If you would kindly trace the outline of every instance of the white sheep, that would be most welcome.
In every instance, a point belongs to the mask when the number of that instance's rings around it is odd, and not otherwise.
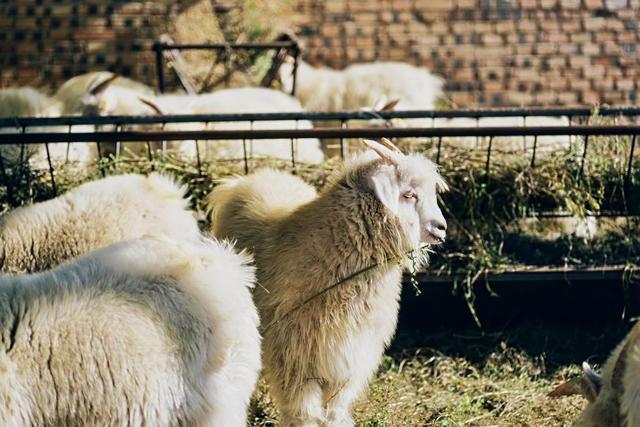
[[[640,425],[640,324],[636,324],[624,340],[612,353],[604,365],[602,371],[602,375],[597,374],[585,361],[583,365],[584,375],[562,384],[548,395],[555,397],[576,394],[581,394],[589,400],[588,405],[574,425],[578,427],[636,427]]]
[[[0,89],[0,118],[45,117],[49,111],[53,112],[50,99],[43,93],[33,88],[27,87],[13,88]],[[35,163],[34,157],[43,150],[43,146],[34,144],[22,145],[14,144],[16,145],[4,145],[0,147],[0,154],[5,169],[16,167],[26,162]],[[0,133],[22,133],[22,128],[20,126],[0,127]],[[24,129],[28,132],[34,132],[47,131],[48,128],[41,127]]]
[[[150,238],[119,243],[96,251],[47,272],[0,277],[0,332],[3,344],[0,348],[0,425],[16,427],[40,425],[221,426],[246,426],[249,401],[260,369],[260,338],[258,330],[258,316],[249,291],[255,280],[249,257],[236,254],[230,246],[210,240],[180,240]]]
[[[353,64],[342,70],[337,70],[324,67],[314,67],[299,59],[296,75],[294,96],[299,99],[306,110],[336,112],[350,110],[377,110],[382,100],[390,100],[396,110],[434,110],[437,101],[442,95],[443,79],[430,73],[427,69],[400,62],[380,62]],[[284,92],[291,93],[293,88],[293,57],[287,56],[280,68],[277,75]],[[337,154],[338,141],[334,139],[322,139],[323,150],[330,156]],[[409,119],[401,121],[391,121],[397,126],[426,127],[427,120],[419,119]],[[333,121],[314,121],[315,127],[339,127],[341,123]],[[348,122],[348,127],[358,127],[363,125],[376,125],[376,119],[366,122],[354,120]],[[353,141],[346,140],[347,145]]]
[[[300,100],[305,109],[312,111],[333,111],[356,110],[373,106],[383,97],[398,101],[397,110],[429,110],[434,108],[437,100],[442,94],[443,80],[422,68],[399,62],[381,62],[354,64],[340,70],[313,67],[301,59],[298,64],[294,96]],[[290,93],[293,88],[293,61],[288,57],[279,69],[279,77],[283,91]]]
[[[61,103],[32,88],[20,88],[0,89],[0,118],[49,117],[57,117],[63,114]],[[27,162],[33,168],[42,169],[48,167],[48,160],[44,144],[28,144],[22,145],[17,144],[2,146],[0,150],[5,168],[18,166]],[[82,144],[78,143],[72,144],[57,143],[49,145],[49,153],[52,163],[57,164],[69,161],[77,163],[84,168],[95,159],[96,155],[94,144]],[[89,126],[75,126],[70,129],[65,126],[29,126],[24,129],[25,133],[42,132],[89,132],[94,129]],[[23,129],[18,126],[0,127],[0,133],[22,133]]]
[[[149,109],[137,103],[137,97],[143,95],[153,95],[153,89],[141,83],[115,74],[107,71],[99,71],[75,76],[61,85],[52,97],[52,102],[56,104],[62,115],[137,115],[142,114]]]
[[[160,114],[198,114],[296,112],[304,111],[296,99],[279,91],[263,88],[246,87],[220,90],[212,93],[197,95],[165,95],[152,98],[142,98],[142,101],[151,106]],[[307,120],[281,120],[279,121],[256,121],[252,124],[248,122],[211,122],[207,128],[217,130],[270,129],[310,129],[314,126]],[[248,156],[253,157],[270,157],[291,159],[291,139],[273,139],[271,140],[248,140]],[[206,157],[243,158],[244,152],[242,140],[207,141],[200,144],[201,151]],[[296,160],[309,163],[319,163],[325,160],[317,138],[301,138],[294,141],[294,151]],[[167,124],[166,129],[184,129],[189,130],[204,129],[204,123]],[[177,147],[182,154],[191,157],[195,156],[195,141],[185,141]]]
[[[196,238],[199,234],[197,222],[188,206],[189,202],[185,197],[186,188],[178,185],[169,177],[154,173],[147,177],[132,174],[108,177],[97,181],[86,183],[54,199],[28,206],[18,208],[0,215],[0,273],[34,272],[47,269],[64,261],[118,241],[136,238],[148,235],[162,235],[186,238]]]
[[[263,170],[248,176],[229,180],[214,189],[207,202],[212,212],[212,232],[216,237],[236,239],[238,246],[253,251],[257,268],[258,285],[253,292],[264,327],[263,361],[267,382],[282,415],[282,426],[353,425],[350,406],[364,390],[380,363],[384,350],[395,332],[400,298],[402,263],[423,244],[439,244],[445,239],[446,222],[437,203],[437,190],[447,188],[435,164],[418,154],[404,155],[386,140],[383,145],[369,140],[368,145],[375,151],[361,154],[335,173],[319,195],[299,178],[274,170]]]

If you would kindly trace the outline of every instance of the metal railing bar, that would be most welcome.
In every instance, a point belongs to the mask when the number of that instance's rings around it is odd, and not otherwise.
[[[153,116],[72,116],[28,118],[0,118],[0,127],[73,125],[90,124],[102,125],[174,123],[195,122],[246,121],[311,120],[323,121],[358,120],[371,120],[371,113],[363,111],[346,111],[344,112],[291,112],[267,113],[194,114]],[[592,111],[588,109],[510,109],[464,110],[420,110],[381,112],[377,113],[381,119],[407,118],[457,118],[546,116],[550,117],[563,116],[589,116]],[[640,116],[640,108],[612,108],[599,111],[602,116],[618,115],[631,116]]]
[[[175,44],[156,42],[152,49],[159,50],[219,50],[223,51],[227,49],[269,49],[292,48],[297,48],[297,43],[293,41],[283,42],[250,43],[206,43],[200,44],[196,43],[190,44]]]
[[[292,129],[225,130],[165,131],[129,131],[115,132],[109,131],[93,133],[89,132],[68,134],[64,133],[50,133],[0,134],[0,145],[72,142],[155,141],[170,140],[174,141],[199,139],[204,140],[310,138],[329,138],[432,137],[468,137],[557,135],[640,135],[640,125],[601,125],[603,126],[543,127],[532,127],[526,128],[512,127],[460,128],[338,128]]]

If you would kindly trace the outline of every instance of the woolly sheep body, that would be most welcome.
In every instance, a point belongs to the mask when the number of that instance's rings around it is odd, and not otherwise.
[[[8,273],[41,271],[77,256],[118,241],[141,237],[148,234],[173,236],[186,238],[199,236],[198,226],[185,198],[185,189],[177,185],[168,177],[154,173],[147,177],[139,175],[119,175],[84,184],[54,199],[36,204],[15,209],[0,216],[0,272]]]
[[[35,89],[28,87],[23,87],[19,88],[14,88],[0,89],[0,118],[41,117],[46,116],[47,112],[50,107],[50,100],[46,95]],[[31,144],[22,146],[17,145],[3,145],[0,149],[0,153],[5,167],[15,167],[27,161],[34,162],[33,157],[43,151],[42,145]],[[23,130],[19,127],[4,128],[0,128],[0,133],[21,133]],[[40,128],[30,128],[26,131],[33,132],[45,131],[48,129],[39,127]]]
[[[212,233],[219,238],[234,238],[239,247],[253,251],[257,269],[258,286],[253,292],[264,326],[263,365],[266,379],[282,415],[282,425],[352,425],[350,406],[366,387],[395,331],[401,286],[401,266],[399,262],[386,263],[389,259],[403,258],[412,247],[398,221],[368,189],[367,174],[381,164],[364,155],[333,176],[323,191],[316,196],[314,189],[298,178],[276,171],[264,170],[245,177],[229,180],[214,189],[207,202],[213,214]],[[376,268],[352,280],[344,286],[334,288],[312,301],[308,300],[342,279],[372,265],[379,264]]]
[[[0,89],[0,117],[56,117],[62,114],[59,103],[55,100],[32,88],[20,88]],[[6,167],[16,166],[28,161],[30,166],[40,169],[48,168],[48,161],[44,144],[28,144],[23,146],[17,145],[6,145],[0,148],[0,152]],[[55,143],[49,145],[49,154],[53,163],[61,163],[69,161],[78,163],[82,167],[86,167],[96,156],[96,151],[93,144],[85,144],[77,143],[71,144]],[[47,127],[28,127],[24,130],[28,133],[39,132],[69,132],[68,127],[45,126]],[[76,126],[71,129],[72,132],[89,132],[94,129],[89,126]],[[0,133],[22,133],[22,129],[18,127],[11,128],[0,128]]]
[[[253,286],[253,272],[247,257],[235,254],[231,248],[213,241],[147,240],[120,243],[97,251],[47,272],[0,278],[0,331],[5,345],[0,351],[0,425],[18,427],[36,425],[107,425],[160,426],[191,425],[246,426],[247,407],[260,369],[260,342],[257,313],[248,288]]]
[[[353,110],[372,107],[383,95],[389,99],[399,99],[397,110],[433,109],[437,100],[442,94],[442,79],[431,74],[428,70],[399,62],[381,62],[354,64],[340,71],[326,68],[316,68],[300,60],[297,72],[295,95],[306,109],[312,111],[334,111]],[[284,64],[281,76],[291,72],[291,65]]]
[[[166,114],[185,114],[263,113],[272,112],[299,112],[304,110],[297,99],[278,91],[264,88],[247,87],[220,90],[212,93],[199,95],[167,95],[154,98],[153,102]],[[275,129],[290,129],[294,128],[309,129],[313,127],[309,120],[281,121],[256,121],[252,124],[248,122],[211,122],[207,129],[226,130]],[[291,159],[291,139],[274,139],[270,140],[250,140],[247,154],[260,157],[265,156],[286,159]],[[201,153],[208,157],[219,157],[242,158],[244,154],[242,140],[220,141],[208,141],[202,148]],[[317,138],[301,138],[294,142],[297,161],[312,163],[320,163],[325,159]],[[184,155],[195,158],[195,141],[182,141],[177,149]],[[196,130],[204,127],[200,124],[186,123],[167,125],[168,129]]]
[[[396,110],[430,110],[434,108],[438,98],[442,96],[443,80],[423,68],[400,62],[381,62],[354,64],[347,67],[343,70],[335,70],[322,67],[316,68],[301,60],[297,68],[295,94],[306,110],[336,112],[348,110],[372,109],[381,99],[398,100]],[[292,65],[289,61],[281,67],[280,78],[283,83],[283,90],[290,93],[292,84]],[[339,154],[336,149],[339,141],[334,139],[322,139],[324,152],[331,156]],[[394,125],[418,127],[424,126],[425,120],[419,119],[407,119]],[[339,127],[341,122],[329,121],[317,121],[313,124],[317,127]],[[375,121],[366,122],[354,120],[348,122],[348,127],[356,127],[377,125]],[[354,141],[346,140],[349,145]]]
[[[136,81],[123,77],[118,77],[106,89],[102,96],[103,102],[101,109],[102,115],[129,115],[146,109],[137,102],[137,96],[144,95],[153,95],[153,90],[149,87]],[[63,115],[83,115],[87,106],[87,95],[92,86],[96,82],[104,81],[112,77],[113,73],[106,71],[98,71],[75,76],[62,84],[51,98],[61,106],[59,108]]]

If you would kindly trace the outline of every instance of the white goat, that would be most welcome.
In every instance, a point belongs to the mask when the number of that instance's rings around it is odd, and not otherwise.
[[[202,95],[167,95],[141,100],[151,106],[160,114],[191,114],[297,112],[303,111],[302,107],[296,99],[279,91],[263,88],[240,88],[226,89]],[[256,121],[252,124],[248,122],[211,122],[208,128],[219,130],[268,129],[312,129],[312,124],[307,120],[283,120],[281,121]],[[251,140],[248,155],[252,156],[291,159],[291,139],[274,139],[272,140]],[[295,158],[299,161],[310,163],[321,163],[324,159],[319,142],[316,138],[302,138],[294,141]],[[240,158],[244,155],[242,140],[222,141],[207,141],[205,150],[201,151],[208,157],[223,157]],[[205,128],[202,124],[185,123],[166,126],[170,129],[181,129],[192,130]],[[195,141],[189,143],[183,142],[180,146],[180,151],[187,156],[195,156]]]
[[[42,271],[74,257],[118,241],[142,237],[146,235],[162,235],[186,238],[196,238],[199,234],[198,226],[185,198],[186,188],[179,186],[168,177],[154,173],[147,177],[139,175],[119,175],[84,184],[52,200],[16,209],[0,215],[0,272],[9,273]]]
[[[42,117],[43,113],[49,106],[49,100],[47,96],[38,90],[28,87],[14,88],[0,89],[0,118]],[[0,154],[5,168],[15,167],[31,159],[42,147],[32,144],[23,146],[17,145],[6,145],[0,146]],[[1,127],[0,133],[19,133],[23,130],[18,127]]]
[[[260,369],[260,342],[257,313],[249,291],[255,280],[249,257],[236,254],[230,246],[210,240],[143,239],[115,244],[43,273],[0,277],[0,332],[3,344],[0,349],[0,425],[18,427],[39,425],[222,426],[246,426],[249,401]]]
[[[636,427],[640,425],[640,324],[636,324],[626,338],[612,353],[604,365],[602,371],[602,375],[597,374],[585,361],[583,365],[584,375],[562,384],[548,395],[555,397],[576,394],[580,394],[588,399],[589,404],[576,422],[574,427]]]
[[[0,89],[0,118],[49,117],[59,116],[61,112],[51,98],[32,88],[25,87],[19,88]],[[0,152],[5,170],[27,164],[34,168],[43,169],[48,167],[48,160],[44,144],[11,144],[0,147]],[[86,166],[95,157],[93,148],[85,144],[73,144],[69,147],[65,144],[48,144],[52,163],[61,163],[67,161],[77,162],[82,166]],[[67,127],[39,126],[29,126],[24,129],[25,133],[42,132],[68,132]],[[22,133],[23,129],[18,126],[0,127],[0,133],[7,134]],[[90,130],[85,126],[76,126],[73,130],[74,132]]]
[[[443,80],[423,68],[400,62],[381,62],[354,64],[340,70],[313,67],[300,59],[296,73],[296,82],[294,96],[299,99],[306,110],[336,112],[350,110],[378,110],[377,106],[384,104],[381,100],[391,100],[394,108],[401,110],[430,110],[435,107],[437,99],[442,96]],[[280,67],[278,77],[283,91],[291,93],[293,86],[293,59],[288,55]],[[337,154],[338,141],[334,139],[322,139],[323,149],[327,155],[332,156]],[[348,127],[373,126],[380,124],[374,119],[370,121],[349,121]],[[422,127],[426,121],[419,119],[410,119],[402,122],[402,126]],[[341,123],[333,121],[314,121],[315,127],[339,127]],[[400,127],[399,121],[391,121]],[[346,144],[354,142],[347,139]]]
[[[134,115],[148,113],[148,108],[136,101],[138,96],[153,95],[153,90],[149,87],[136,81],[105,71],[100,71],[76,76],[62,84],[52,97],[52,101],[57,104],[62,115]]]
[[[369,140],[368,145],[375,151],[361,154],[333,176],[323,191],[317,197],[313,188],[297,178],[278,171],[264,170],[248,176],[229,180],[214,189],[208,200],[213,215],[212,232],[216,237],[236,239],[239,247],[254,251],[259,286],[253,292],[264,326],[263,360],[267,382],[283,417],[282,426],[317,425],[352,426],[351,405],[362,392],[379,365],[384,351],[395,331],[400,297],[402,262],[422,244],[440,244],[445,238],[446,223],[437,204],[437,190],[447,188],[434,163],[419,155],[404,155],[386,140],[383,145]]]
[[[437,100],[442,94],[443,80],[425,69],[399,62],[381,62],[354,64],[342,70],[335,70],[327,68],[316,68],[301,60],[298,65],[296,77],[295,95],[308,111],[341,111],[372,107],[383,97],[398,100],[397,110],[426,110],[434,108]],[[284,92],[291,93],[293,86],[293,63],[290,57],[280,66],[279,77]]]

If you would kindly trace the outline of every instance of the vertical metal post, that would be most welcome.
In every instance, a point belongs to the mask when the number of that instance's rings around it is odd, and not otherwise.
[[[103,163],[103,158],[101,150],[101,146],[99,142],[96,142],[97,151],[98,157],[99,168],[102,176],[104,177],[107,175],[106,174]]]
[[[589,136],[588,133],[585,137],[584,148],[582,156],[580,168],[578,176],[578,182],[582,179],[584,168],[586,160],[587,151],[588,147]]]
[[[163,50],[163,45],[161,42],[157,42],[154,44],[154,48],[156,56],[156,68],[157,76],[158,90],[160,93],[164,93],[165,89],[164,73]]]
[[[296,42],[295,45],[293,49],[294,57],[294,61],[292,73],[293,73],[292,80],[293,78],[292,84],[291,95],[294,96],[295,94],[297,82],[297,70],[299,65],[300,53],[300,48]]]
[[[344,160],[346,155],[345,150],[345,146],[344,137],[341,136],[340,139],[340,156],[342,160]],[[346,129],[347,128],[347,124],[345,119],[342,119],[341,122],[341,127],[342,129]]]
[[[197,166],[199,176],[202,176],[202,168],[200,151],[199,146],[199,142],[196,138],[195,143]],[[209,130],[208,129],[209,122],[205,122],[205,130]],[[205,144],[208,144],[207,140],[206,142],[205,140]]]
[[[246,139],[244,139],[242,140],[243,148],[243,153],[244,167],[245,175],[248,174],[249,169],[248,166],[247,148],[246,143]]]
[[[153,171],[155,170],[155,166],[153,160],[152,150],[151,146],[150,141],[146,141],[146,145],[148,157],[148,159],[151,165],[151,170]]]
[[[50,154],[49,145],[48,143],[44,143],[45,147],[47,158],[51,183],[54,196],[57,195],[57,191],[55,179],[54,174],[54,169],[52,163]]]
[[[437,147],[436,160],[436,164],[439,164],[440,162],[441,154],[442,136],[439,136],[438,139]]]
[[[534,135],[534,141],[533,152],[531,162],[531,166],[532,168],[535,167],[536,154],[537,146],[537,141],[538,135]]]
[[[630,179],[632,170],[633,158],[636,142],[637,135],[635,133],[632,138],[631,146],[630,151],[625,179],[625,189],[627,189],[630,183]]]
[[[295,146],[297,142],[297,138],[291,138],[290,143],[291,141],[291,156],[292,168],[295,169],[296,167],[295,153],[296,154]],[[297,131],[299,124],[299,120],[295,120],[295,128]]]
[[[71,143],[67,143],[66,145],[65,160],[65,164],[69,162],[70,149]],[[70,123],[68,126],[68,133],[72,133],[72,126]]]
[[[527,139],[526,135],[523,135],[523,152],[526,153],[527,143]],[[522,116],[523,120],[523,127],[525,128],[527,127],[527,123],[526,122],[527,116],[525,115]]]
[[[489,143],[487,151],[487,156],[485,168],[486,179],[488,184],[489,176],[489,172],[491,156],[493,139],[493,135],[492,134],[489,138]]]

